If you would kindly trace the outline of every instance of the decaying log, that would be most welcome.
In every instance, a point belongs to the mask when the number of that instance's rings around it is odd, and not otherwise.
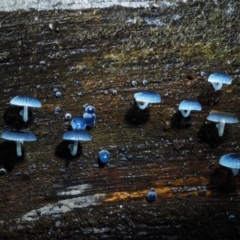
[[[219,159],[224,153],[239,152],[239,124],[227,125],[223,137],[219,137],[215,124],[205,120],[212,109],[233,113],[239,117],[239,27],[239,2],[218,1],[218,4],[197,2],[181,4],[174,8],[129,9],[120,7],[106,9],[74,11],[20,11],[0,14],[1,23],[0,34],[0,65],[1,103],[0,108],[2,132],[9,129],[28,130],[36,134],[38,141],[23,144],[23,157],[17,157],[14,143],[0,140],[0,164],[7,172],[0,177],[1,238],[48,239],[70,238],[91,239],[239,239],[239,176],[233,177],[230,170],[219,165]],[[70,122],[64,119],[66,112],[74,116],[82,116],[86,103],[95,106],[97,117],[96,126],[88,131],[92,138],[92,142],[80,142],[77,156],[71,156],[67,142],[62,139],[63,133],[70,129]],[[20,108],[9,105],[10,100],[17,95],[36,96],[42,103],[42,109],[30,109],[30,121],[25,124],[19,114]],[[134,101],[133,94],[146,89],[156,91],[162,96],[162,103],[149,105],[146,110],[139,110]],[[207,80],[207,75],[216,71],[226,72],[233,77],[233,83],[216,92]],[[178,110],[178,104],[185,99],[195,99],[202,104],[202,112],[192,112],[189,118],[183,119]],[[98,151],[106,149],[112,154],[109,163],[101,169],[97,163]],[[153,203],[146,202],[146,195],[153,186],[159,198]],[[58,99],[53,91],[55,87],[62,93]],[[232,223],[227,219],[232,214],[237,218]],[[62,108],[58,114],[53,113],[56,107]]]

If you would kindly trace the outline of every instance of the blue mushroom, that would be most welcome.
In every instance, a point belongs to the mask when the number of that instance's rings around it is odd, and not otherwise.
[[[63,139],[66,140],[72,141],[74,142],[73,144],[69,144],[68,148],[70,149],[72,157],[73,155],[74,157],[77,153],[78,147],[78,141],[91,141],[92,139],[90,135],[84,130],[71,130],[73,131],[68,131],[63,134]]]
[[[234,222],[235,220],[235,216],[231,214],[230,216],[229,214],[228,221],[230,222]]]
[[[14,141],[16,142],[16,146],[17,156],[22,156],[22,147],[21,147],[24,141],[35,141],[37,140],[36,135],[30,132],[18,131],[13,130],[9,130],[7,131],[6,131],[1,134],[1,138],[6,139],[4,140]]]
[[[191,111],[193,110],[197,111],[201,111],[202,109],[201,105],[196,101],[190,100],[185,100],[181,102],[179,106],[179,111],[181,111],[181,112],[183,116],[183,117],[187,117],[189,116]]]
[[[227,85],[231,84],[232,80],[232,77],[230,75],[223,73],[218,72],[216,73],[210,74],[210,76],[208,78],[208,82],[211,82],[215,90],[216,91],[221,89],[224,83],[225,84],[229,84]]]
[[[146,199],[150,202],[153,202],[157,199],[157,195],[154,188],[151,188],[151,189],[148,193],[146,197],[148,198]]]
[[[41,107],[41,103],[38,99],[34,97],[22,96],[15,96],[10,102],[10,104],[18,106],[23,106],[23,111],[20,111],[20,115],[23,117],[23,121],[26,122],[28,121],[28,107],[32,107],[37,108]]]
[[[146,91],[138,92],[140,93],[135,93],[134,96],[136,102],[138,106],[141,110],[145,109],[148,105],[150,103],[157,103],[161,102],[161,96],[157,93],[153,91],[147,90]]]
[[[212,110],[207,118],[207,120],[215,122],[217,122],[216,127],[218,128],[218,132],[219,136],[223,136],[224,131],[225,123],[238,123],[239,121],[237,117],[230,114],[229,113],[221,112],[213,110],[213,112]]]
[[[95,126],[96,115],[95,113],[89,114],[91,113],[86,113],[86,111],[83,115],[83,119],[85,120],[86,124],[89,128],[91,128]]]
[[[94,114],[95,112],[95,107],[90,105],[85,108],[85,112],[89,114]]]
[[[238,153],[228,153],[230,154],[226,154],[221,157],[219,162],[220,164],[221,165],[231,169],[233,173],[234,177],[235,176],[238,174],[240,167],[240,154]]]
[[[106,164],[110,159],[110,153],[106,150],[101,150],[98,155],[100,161],[104,164]]]
[[[71,126],[73,130],[84,130],[86,127],[86,122],[84,118],[80,117],[77,117],[73,118],[71,122]]]

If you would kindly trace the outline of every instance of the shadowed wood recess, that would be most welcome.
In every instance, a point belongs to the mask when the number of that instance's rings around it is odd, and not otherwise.
[[[37,141],[23,143],[23,156],[17,157],[15,143],[1,139],[0,146],[1,187],[0,194],[0,239],[172,239],[240,239],[240,218],[239,206],[240,175],[234,177],[230,169],[219,165],[219,160],[222,155],[233,152],[239,153],[240,124],[226,124],[223,136],[219,138],[216,124],[206,119],[211,110],[228,112],[240,118],[239,106],[240,68],[240,19],[238,1],[192,1],[171,7],[139,9],[130,9],[119,7],[98,10],[52,11],[38,11],[0,13],[0,117],[1,130],[26,130],[36,134]],[[62,139],[63,133],[71,129],[70,120],[64,120],[66,112],[74,117],[83,115],[86,104],[96,107],[96,126],[87,130],[93,141],[79,143],[77,155],[72,156],[68,147],[69,142]],[[24,122],[19,114],[21,107],[10,106],[9,101],[18,94],[36,97],[43,103],[41,108],[29,108],[29,122]],[[139,110],[132,95],[143,90],[151,90],[161,94],[161,103],[150,104],[145,110]],[[206,79],[212,72],[224,72],[233,77],[232,85],[225,85],[217,92]],[[187,99],[192,99],[201,103],[202,111],[192,111],[190,117],[183,118],[178,110],[179,103]],[[105,166],[98,165],[98,151],[107,149],[112,157]],[[146,200],[146,194],[154,187],[158,197],[152,204]],[[54,87],[61,91],[61,97],[56,97]],[[54,111],[58,106],[61,111]]]

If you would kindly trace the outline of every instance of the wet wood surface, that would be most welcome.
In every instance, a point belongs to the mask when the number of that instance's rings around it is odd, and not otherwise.
[[[226,125],[223,137],[218,136],[216,125],[205,119],[212,109],[233,113],[239,118],[239,75],[240,69],[238,45],[239,41],[239,17],[237,10],[238,4],[234,2],[232,8],[223,0],[217,7],[214,3],[204,4],[198,2],[173,8],[157,9],[126,9],[118,7],[103,10],[28,12],[0,13],[0,67],[1,103],[0,108],[2,132],[10,129],[27,130],[36,134],[38,141],[23,144],[23,157],[17,157],[14,143],[0,139],[0,165],[8,171],[0,177],[1,237],[12,239],[20,237],[46,239],[70,238],[75,239],[146,239],[204,239],[239,239],[239,176],[234,177],[230,170],[219,165],[219,159],[224,154],[239,151],[239,124]],[[22,217],[29,212],[68,198],[58,194],[71,186],[87,185],[86,189],[79,195],[87,198],[99,195],[98,201],[86,207],[72,210],[58,216],[44,215],[33,221],[23,221]],[[95,106],[97,117],[96,126],[88,131],[92,138],[92,142],[80,142],[77,156],[72,157],[68,148],[69,142],[62,140],[63,133],[70,129],[70,122],[64,119],[65,113],[70,113],[73,117],[82,115],[87,104]],[[19,114],[21,108],[10,106],[9,101],[17,95],[35,96],[43,103],[40,109],[30,109],[30,120],[25,124]],[[139,110],[134,101],[133,94],[143,90],[153,90],[161,94],[162,100],[160,104],[152,104],[145,110]],[[217,71],[227,72],[234,78],[231,85],[224,85],[222,90],[216,92],[206,78],[200,75],[202,70],[208,74]],[[178,104],[184,99],[195,99],[202,104],[202,112],[192,112],[189,118],[183,119],[178,111]],[[104,168],[100,168],[97,161],[98,153],[101,149],[107,149],[111,155],[110,161]],[[159,198],[153,203],[147,203],[145,196],[153,186]],[[58,99],[53,91],[55,87],[62,93]],[[236,220],[232,222],[227,221],[230,214],[235,215]],[[56,107],[61,107],[59,114],[53,113]],[[147,84],[143,85],[143,80],[148,80]]]

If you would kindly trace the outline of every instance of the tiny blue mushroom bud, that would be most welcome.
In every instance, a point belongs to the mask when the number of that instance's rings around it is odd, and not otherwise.
[[[218,134],[219,136],[223,136],[224,131],[225,123],[230,123],[230,124],[234,123],[238,123],[239,122],[238,118],[228,113],[216,111],[214,110],[212,111],[211,111],[207,118],[207,120],[215,122],[219,122],[216,125],[216,126],[218,129]]]
[[[69,113],[66,113],[65,116],[65,120],[70,120],[72,117],[73,116]]]
[[[147,85],[148,84],[148,80],[143,80],[142,84],[143,82],[143,85]]]
[[[60,114],[58,113],[62,110],[61,109],[60,107],[56,107],[54,110],[54,114],[57,114],[55,115]]]
[[[59,96],[60,98],[62,94],[61,93],[61,92],[57,91],[55,94],[55,96],[59,98]]]
[[[153,91],[147,90],[146,91],[138,92],[140,93],[135,93],[134,96],[136,102],[138,106],[141,110],[145,109],[148,105],[150,103],[157,103],[161,102],[161,96],[157,93]],[[142,103],[144,104],[141,104]]]
[[[53,91],[54,93],[58,92],[58,88],[54,88]]]
[[[148,198],[146,199],[150,202],[154,202],[157,198],[157,195],[154,188],[152,188],[148,193],[146,197]]]
[[[84,118],[80,117],[74,117],[71,122],[71,125],[72,129],[78,130],[82,130],[80,129],[84,130],[86,127],[86,122]]]
[[[90,114],[85,112],[83,115],[83,117],[85,121],[87,126],[90,128],[94,127],[96,118],[96,114],[92,113],[94,114]]]
[[[106,150],[101,150],[98,155],[99,159],[101,162],[101,163],[106,164],[110,159],[110,153]]]
[[[211,82],[215,90],[216,91],[221,89],[223,85],[224,84],[228,84],[228,85],[232,83],[232,77],[230,75],[223,73],[222,73],[216,72],[218,73],[214,73],[209,76],[208,81],[209,82]]]
[[[117,90],[113,90],[112,93],[113,95],[117,95]]]
[[[201,111],[202,109],[201,105],[196,101],[190,100],[185,100],[181,102],[179,106],[179,111],[181,111],[181,112],[183,116],[183,117],[187,117],[189,116],[191,111],[193,110],[197,111]]]
[[[6,173],[6,169],[2,168],[0,170],[0,175],[4,175]]]
[[[90,114],[94,114],[95,112],[95,107],[90,105],[89,105],[85,108],[85,112]]]
[[[235,220],[235,216],[233,215],[229,215],[228,219],[229,221],[230,222],[236,221]]]
[[[137,81],[134,80],[131,82],[132,86],[137,86]]]
[[[207,73],[203,71],[200,72],[201,77],[203,77],[207,76]]]

